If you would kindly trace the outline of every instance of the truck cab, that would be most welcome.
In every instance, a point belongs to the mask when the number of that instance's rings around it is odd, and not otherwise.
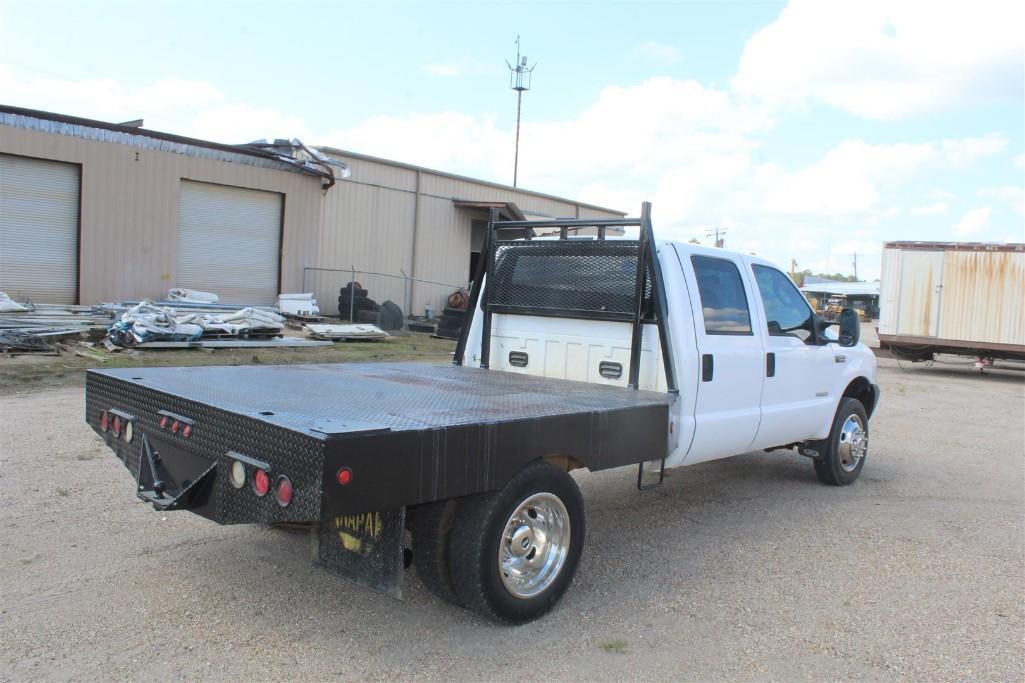
[[[846,313],[844,322],[831,323],[818,316],[788,276],[771,262],[756,256],[673,241],[657,241],[653,249],[666,310],[656,313],[650,276],[645,280],[636,389],[673,393],[668,429],[670,449],[660,467],[675,468],[762,449],[794,448],[814,458],[821,478],[831,484],[850,484],[858,476],[867,446],[867,420],[878,402],[875,355],[859,340],[856,312]],[[495,244],[492,274],[486,274],[456,362],[508,372],[626,387],[634,334],[620,298],[630,298],[637,262],[628,257],[636,240],[574,236]],[[866,414],[852,419],[841,437],[857,444],[844,450],[838,468],[819,465],[843,400],[857,400]],[[487,277],[495,279],[489,299]],[[834,327],[847,326],[840,334]]]

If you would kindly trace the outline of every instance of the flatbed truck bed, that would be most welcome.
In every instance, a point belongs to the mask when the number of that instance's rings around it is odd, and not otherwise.
[[[664,454],[670,397],[666,394],[448,365],[416,363],[341,364],[89,370],[87,420],[104,437],[136,478],[139,474],[140,442],[127,443],[99,425],[101,411],[115,409],[132,418],[135,432],[145,434],[157,450],[186,450],[219,467],[210,501],[194,510],[220,523],[316,521],[334,516],[422,503],[498,489],[528,461],[554,454],[573,457],[595,470],[635,463],[639,453]],[[257,498],[231,488],[226,476],[234,455],[274,465],[271,475],[284,474],[293,482],[294,500],[286,507],[278,506],[271,496]],[[342,466],[350,469],[352,478],[343,495],[335,475]],[[170,430],[176,416],[190,421],[189,437]]]

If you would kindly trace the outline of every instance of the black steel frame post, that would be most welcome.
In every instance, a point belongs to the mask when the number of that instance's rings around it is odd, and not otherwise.
[[[636,390],[639,386],[639,377],[642,337],[643,339],[643,311],[645,282],[647,269],[648,249],[648,236],[645,230],[641,227],[638,240],[638,252],[634,299],[634,317],[632,321],[630,361],[628,380],[628,387]],[[642,206],[641,226],[645,221],[645,212],[650,211],[650,204],[645,202]]]
[[[667,321],[668,313],[668,307],[662,270],[657,255],[657,246],[654,239],[650,214],[651,204],[646,201],[642,206],[641,225],[640,230],[642,235],[646,235],[651,272],[652,297],[656,308],[656,317],[668,393],[675,394],[679,393],[675,370],[675,364],[672,350],[671,335]]]
[[[489,302],[489,290],[491,285],[490,278],[488,284],[483,287],[482,295],[483,299],[482,306],[484,315],[482,327],[480,367],[487,369],[490,365],[490,354],[492,319],[493,314]],[[498,209],[492,208],[490,213],[487,236],[487,271],[490,276],[494,271],[497,248],[496,226],[499,216]]]
[[[498,213],[497,209],[491,209],[488,227],[482,248],[482,256],[478,261],[472,284],[463,325],[460,334],[453,361],[453,365],[462,365],[472,321],[481,298],[484,278],[489,271],[488,266],[491,260],[493,227]]]

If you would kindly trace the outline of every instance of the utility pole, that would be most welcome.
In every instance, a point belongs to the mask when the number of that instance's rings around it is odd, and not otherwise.
[[[858,282],[857,269],[857,254],[858,253],[854,252],[853,257],[853,266],[854,280]]]
[[[517,52],[515,66],[506,61],[507,66],[510,71],[510,88],[517,92],[517,104],[516,127],[513,187],[517,187],[518,177],[518,157],[520,133],[522,94],[530,88],[531,74],[537,63],[527,68],[527,56],[520,56],[520,36],[518,35],[516,40]]]
[[[726,229],[721,229],[717,226],[712,230],[706,231],[706,237],[715,237],[715,247],[723,249],[725,241]]]

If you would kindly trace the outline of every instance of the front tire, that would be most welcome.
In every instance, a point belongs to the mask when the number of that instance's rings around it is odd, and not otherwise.
[[[826,446],[820,458],[814,461],[815,472],[821,482],[836,486],[846,486],[857,480],[868,456],[869,436],[868,418],[864,405],[858,400],[851,398],[844,398],[840,402]]]
[[[571,583],[580,559],[584,536],[584,512],[582,496],[575,482],[567,473],[544,461],[537,461],[526,466],[501,491],[467,498],[460,506],[450,535],[449,560],[453,587],[465,606],[491,619],[516,624],[528,622],[545,614],[557,603]]]

